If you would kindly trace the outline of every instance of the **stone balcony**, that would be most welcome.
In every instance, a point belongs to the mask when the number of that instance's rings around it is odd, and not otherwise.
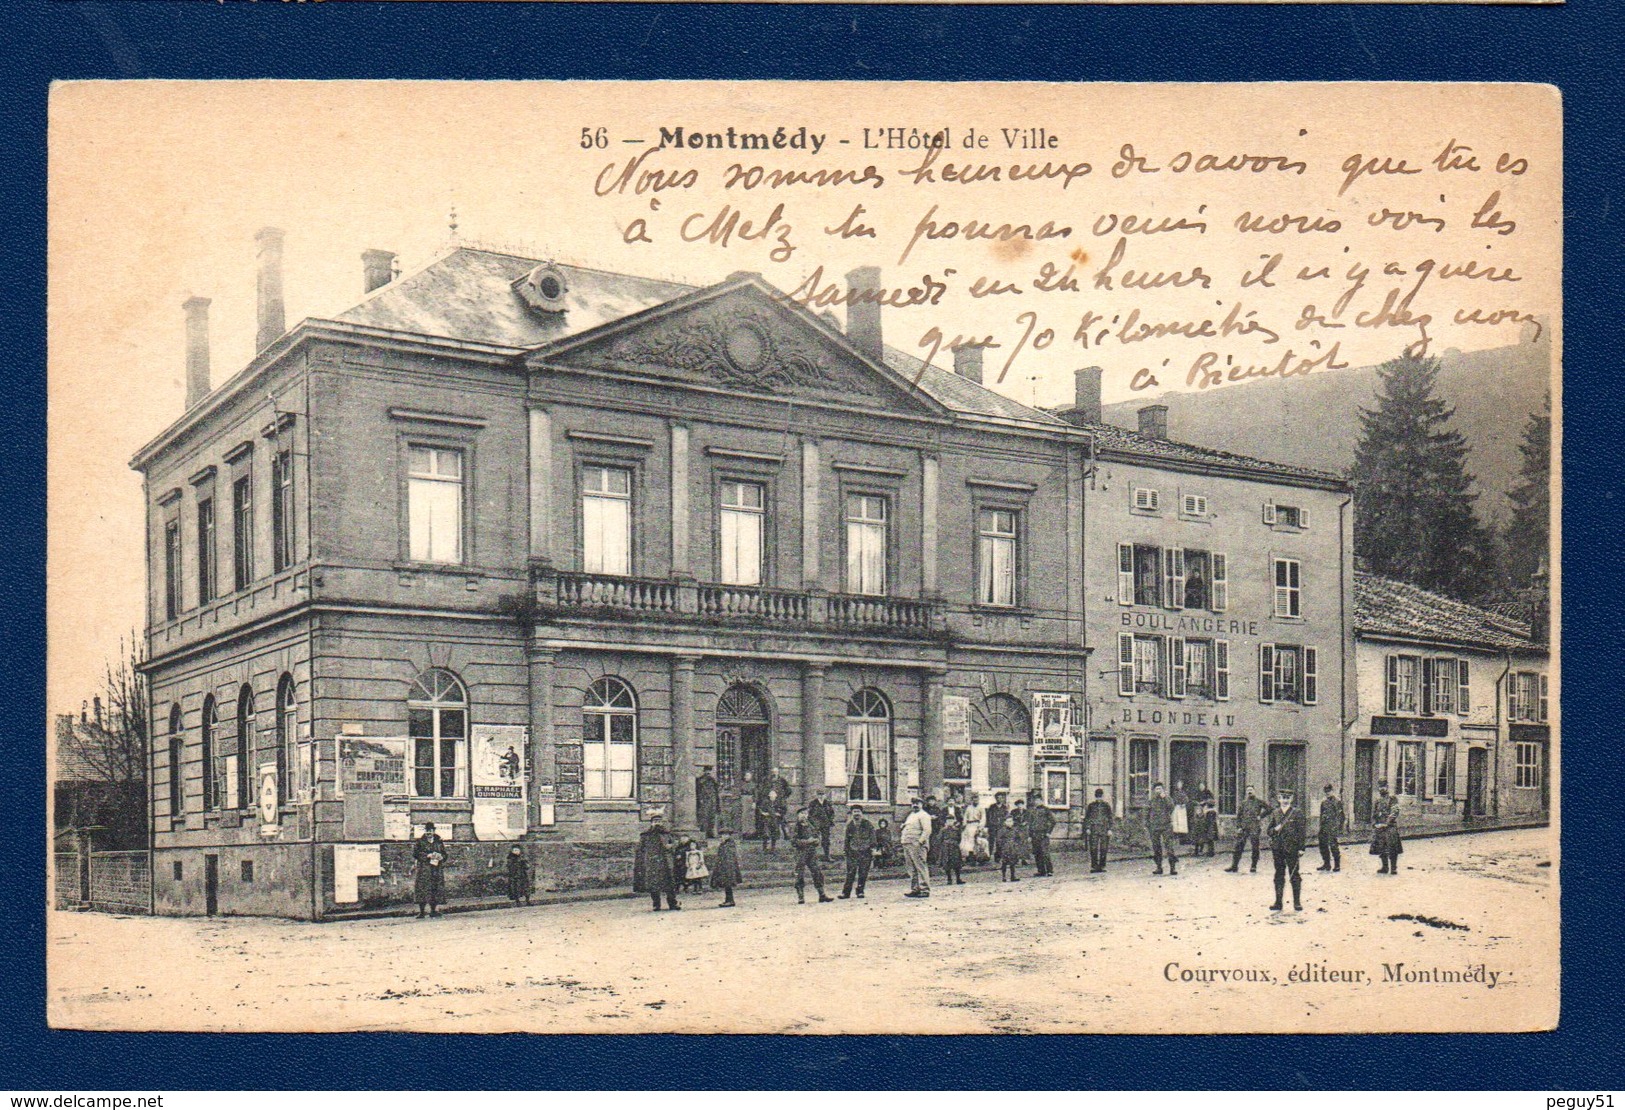
[[[615,615],[626,619],[828,631],[832,630],[930,639],[944,634],[945,625],[940,602],[887,596],[831,594],[818,590],[794,590],[702,583],[690,580],[641,578],[544,569],[536,574],[536,600],[541,613],[562,616],[581,614]]]

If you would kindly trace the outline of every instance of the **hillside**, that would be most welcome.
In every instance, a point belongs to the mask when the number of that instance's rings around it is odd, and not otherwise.
[[[1105,420],[1129,428],[1137,426],[1136,409],[1154,401],[1168,405],[1169,435],[1172,439],[1340,473],[1351,465],[1360,433],[1359,409],[1374,406],[1378,380],[1375,366],[1316,373],[1301,378],[1249,382],[1196,393],[1170,393],[1104,406]],[[1456,411],[1453,426],[1465,436],[1471,448],[1467,466],[1478,482],[1480,519],[1502,520],[1510,510],[1504,494],[1515,484],[1520,460],[1518,447],[1527,418],[1541,406],[1551,357],[1550,343],[1543,341],[1465,353],[1454,349],[1443,352],[1437,391]]]

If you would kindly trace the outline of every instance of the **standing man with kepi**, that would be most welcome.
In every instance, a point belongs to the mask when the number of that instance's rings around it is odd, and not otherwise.
[[[1399,813],[1398,799],[1391,795],[1387,785],[1383,784],[1379,790],[1379,796],[1374,805],[1372,816],[1373,836],[1370,852],[1380,857],[1381,865],[1378,874],[1397,875],[1398,866],[1397,859],[1403,850],[1402,841],[1398,823]]]
[[[1176,841],[1173,831],[1173,820],[1174,804],[1165,791],[1164,784],[1158,781],[1153,788],[1153,794],[1147,805],[1145,820],[1155,863],[1154,874],[1163,874],[1163,858],[1166,851],[1170,875],[1177,875]]]
[[[1106,869],[1110,833],[1114,815],[1111,804],[1104,800],[1104,788],[1095,788],[1094,798],[1085,810],[1084,827],[1089,853],[1092,873],[1103,873]]]
[[[1339,838],[1346,829],[1346,817],[1343,805],[1335,793],[1332,784],[1324,786],[1324,792],[1319,814],[1319,848],[1322,860],[1319,871],[1340,871],[1341,864]]]
[[[1283,897],[1286,881],[1290,878],[1295,911],[1302,911],[1301,895],[1300,855],[1305,845],[1306,835],[1306,818],[1291,792],[1283,790],[1278,794],[1278,808],[1271,812],[1267,828],[1274,867],[1275,900],[1270,909],[1277,911],[1283,910]]]
[[[1035,877],[1054,876],[1053,863],[1050,852],[1050,837],[1056,825],[1056,819],[1045,803],[1039,791],[1034,789],[1029,795],[1031,803],[1028,820],[1028,827],[1036,870]]]
[[[1257,797],[1253,788],[1248,786],[1245,798],[1240,804],[1237,815],[1237,839],[1234,847],[1232,865],[1224,870],[1233,873],[1237,872],[1243,852],[1250,841],[1251,847],[1251,863],[1250,872],[1256,873],[1260,855],[1260,834],[1262,821],[1270,808]]]
[[[832,829],[834,821],[834,807],[828,798],[825,790],[819,788],[814,799],[808,806],[808,818],[818,837],[823,861],[828,863],[831,859],[830,846]]]
[[[863,899],[874,852],[876,837],[874,826],[868,821],[861,805],[852,805],[850,809],[844,837],[845,881],[840,898],[845,899],[852,897],[855,883],[857,898]]]
[[[927,856],[932,830],[931,816],[925,812],[919,797],[911,800],[911,812],[903,824],[900,836],[901,845],[910,874],[911,890],[905,897],[926,898],[930,897],[930,883]]]
[[[820,903],[833,902],[824,891],[824,877],[819,855],[818,833],[809,819],[808,809],[804,808],[798,811],[791,839],[793,849],[796,855],[795,887],[799,903],[805,903],[805,881],[809,871]]]

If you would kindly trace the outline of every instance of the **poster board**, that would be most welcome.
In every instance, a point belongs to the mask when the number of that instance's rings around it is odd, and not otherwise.
[[[345,839],[358,840],[381,840],[386,838],[385,799],[404,799],[410,795],[407,774],[408,738],[386,738],[346,735],[337,738],[339,761],[339,788],[343,803],[343,826]]]
[[[475,834],[478,840],[511,840],[523,836],[528,827],[526,796],[528,730],[525,726],[505,725],[475,725],[471,731],[471,780]]]

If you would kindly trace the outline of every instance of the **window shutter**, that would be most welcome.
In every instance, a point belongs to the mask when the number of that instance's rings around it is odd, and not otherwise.
[[[1173,638],[1168,641],[1169,645],[1170,672],[1170,695],[1175,698],[1185,697],[1187,684],[1187,671],[1185,653],[1185,640],[1181,638]]]
[[[1262,517],[1264,524],[1273,526],[1276,522],[1276,514],[1274,502],[1265,502],[1263,506]]]
[[[1538,721],[1545,724],[1548,719],[1548,675],[1542,672],[1539,677],[1539,698]]]
[[[1214,644],[1214,683],[1216,700],[1229,700],[1229,644],[1227,639],[1215,639]]]
[[[1515,673],[1508,673],[1506,680],[1507,714],[1509,720],[1514,721],[1519,720],[1518,709],[1518,680],[1519,676]]]
[[[1227,608],[1227,555],[1223,553],[1213,553],[1212,558],[1211,606],[1214,612],[1224,612]]]
[[[1386,668],[1387,688],[1386,692],[1385,711],[1391,715],[1397,711],[1398,699],[1398,658],[1394,655],[1387,655],[1386,660]]]
[[[1310,510],[1306,507],[1299,508],[1299,528],[1307,530],[1310,525]]]
[[[1134,557],[1132,543],[1118,543],[1118,577],[1117,588],[1119,605],[1132,605],[1134,601]]]
[[[1173,563],[1172,598],[1172,608],[1179,609],[1185,608],[1186,567],[1185,552],[1183,548],[1170,548],[1169,553]]]
[[[1135,691],[1134,658],[1134,636],[1129,633],[1119,633],[1119,695],[1132,695]]]
[[[1456,709],[1457,715],[1466,716],[1469,712],[1469,684],[1468,663],[1467,659],[1461,659],[1456,662],[1457,670],[1458,696]]]
[[[1433,686],[1437,670],[1435,662],[1432,658],[1423,658],[1421,662],[1421,678],[1420,707],[1422,715],[1427,716],[1432,714],[1433,710],[1434,693]]]
[[[1164,577],[1162,599],[1164,607],[1172,609],[1179,607],[1176,598],[1176,589],[1175,556],[1179,549],[1173,548],[1163,548],[1162,557]]]
[[[1267,704],[1274,702],[1275,654],[1273,644],[1259,644],[1259,701]]]
[[[1313,705],[1318,703],[1318,648],[1306,646],[1303,651],[1302,702],[1306,705]]]

